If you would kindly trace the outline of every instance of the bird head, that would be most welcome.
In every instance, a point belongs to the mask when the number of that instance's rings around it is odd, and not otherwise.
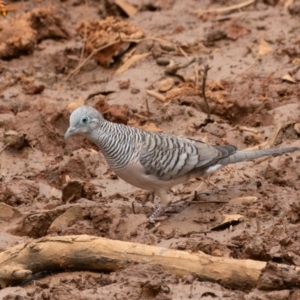
[[[102,116],[97,110],[92,107],[88,106],[81,106],[74,110],[70,116],[70,122],[69,120],[70,125],[64,136],[65,140],[66,139],[71,136],[77,134],[83,134],[89,136],[98,125],[99,127],[99,123],[105,119]]]

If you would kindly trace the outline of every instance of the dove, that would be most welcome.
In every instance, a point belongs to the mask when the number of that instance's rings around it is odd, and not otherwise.
[[[141,129],[121,124],[114,123],[107,120],[93,107],[84,105],[77,108],[70,114],[69,127],[64,136],[65,139],[76,134],[84,135],[94,143],[102,153],[111,169],[115,172],[116,175],[128,183],[136,187],[153,192],[160,198],[161,203],[150,217],[150,221],[152,221],[160,216],[168,205],[169,201],[167,191],[174,186],[188,181],[192,178],[204,176],[212,173],[226,165],[259,158],[264,156],[276,154],[277,155],[290,152],[299,151],[299,147],[276,148],[257,150],[238,150],[234,145],[211,145],[191,138],[146,131]]]

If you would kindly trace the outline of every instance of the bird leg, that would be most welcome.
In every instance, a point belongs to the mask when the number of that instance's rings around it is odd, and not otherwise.
[[[170,203],[168,198],[167,191],[166,189],[158,189],[160,190],[155,190],[155,194],[160,198],[161,203],[151,215],[149,218],[149,220],[151,223],[155,223],[155,221],[162,220],[164,220],[168,217],[163,217],[161,216],[164,212],[167,207]]]
[[[149,222],[151,223],[155,223],[155,221],[159,221],[164,220],[168,217],[164,216],[161,216],[161,215],[165,210],[167,208],[163,207],[165,206],[159,205],[158,206],[154,212],[153,212],[149,218]]]

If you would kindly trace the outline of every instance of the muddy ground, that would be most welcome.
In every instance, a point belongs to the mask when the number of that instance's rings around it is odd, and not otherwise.
[[[171,207],[169,219],[161,222],[155,231],[146,221],[159,200],[145,202],[146,193],[127,184],[113,174],[93,144],[84,138],[77,135],[64,142],[63,136],[67,128],[70,111],[84,103],[95,106],[110,120],[146,129],[190,137],[214,144],[231,143],[242,149],[251,148],[266,142],[269,147],[299,146],[300,120],[300,1],[261,0],[241,8],[219,12],[215,10],[243,2],[218,0],[152,1],[127,1],[137,9],[129,19],[125,12],[111,1],[66,0],[62,1],[12,1],[2,12],[0,22],[0,146],[3,150],[0,155],[0,250],[4,251],[15,245],[48,235],[86,234],[195,252],[202,251],[208,254],[239,259],[246,258],[300,266],[300,196],[300,153],[295,153],[232,165],[222,169],[205,181],[195,179],[170,191],[170,197],[176,203]],[[0,299],[248,299],[299,299],[299,290],[289,288],[274,291],[230,289],[216,283],[195,281],[190,278],[180,278],[155,265],[144,264],[107,274],[92,272],[47,272],[17,286],[3,288],[0,292]],[[210,66],[205,87],[213,121],[206,124],[207,112],[201,89],[204,65]],[[210,229],[221,224],[225,215],[242,215],[230,226],[222,226],[216,231]],[[201,199],[211,203],[189,203],[183,199],[191,199],[197,190]],[[55,219],[67,211],[65,221],[61,223]],[[206,9],[214,9],[209,12],[195,13]]]

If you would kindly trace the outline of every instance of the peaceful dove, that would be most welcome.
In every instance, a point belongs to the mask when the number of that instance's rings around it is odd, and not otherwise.
[[[95,109],[89,106],[81,106],[74,110],[70,117],[70,126],[64,135],[65,139],[76,134],[82,134],[94,142],[103,154],[109,165],[116,175],[132,185],[136,187],[154,192],[161,199],[161,204],[155,212],[149,217],[151,221],[161,214],[169,203],[167,190],[175,185],[183,183],[194,177],[200,177],[211,173],[226,165],[254,159],[273,154],[281,154],[300,150],[300,147],[277,148],[258,150],[245,150],[237,151],[236,147],[232,145],[221,145],[223,146],[210,145],[200,141],[189,138],[159,133],[145,131],[137,128],[110,122],[104,119],[102,115]]]

